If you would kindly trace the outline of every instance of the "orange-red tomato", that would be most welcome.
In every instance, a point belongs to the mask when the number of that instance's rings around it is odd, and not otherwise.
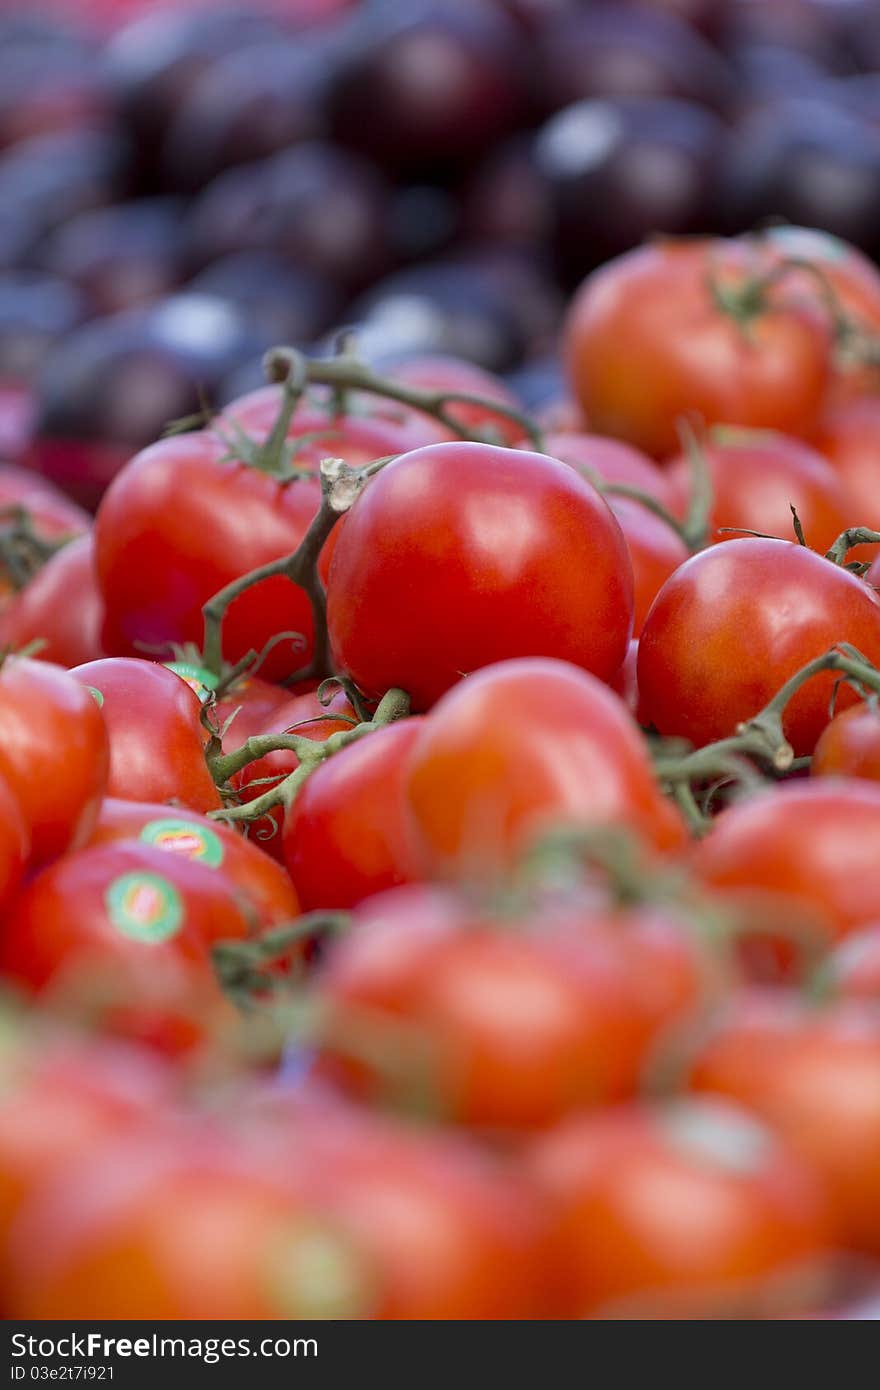
[[[665,505],[670,501],[670,488],[666,473],[647,455],[620,440],[596,434],[558,431],[544,435],[544,448],[548,454],[583,472],[588,479],[594,473],[605,483],[635,488]]]
[[[7,656],[0,666],[0,772],[20,807],[30,834],[32,864],[41,864],[86,842],[97,819],[101,798],[108,784],[109,750],[106,724],[93,697],[78,682],[58,666],[22,657]]]
[[[857,999],[880,1003],[880,923],[876,923],[861,928],[851,933],[828,954],[821,968],[822,987],[835,998]]]
[[[288,875],[254,843],[218,820],[210,820],[184,807],[122,800],[106,797],[89,845],[107,844],[122,840],[134,840],[189,859],[222,873],[241,903],[254,913],[255,925],[279,924],[299,915],[299,903]]]
[[[522,436],[522,428],[514,421],[494,412],[491,407],[492,403],[516,410],[521,408],[515,396],[499,378],[472,362],[440,354],[425,354],[404,359],[388,367],[387,374],[394,381],[420,390],[462,393],[482,398],[488,405],[452,401],[447,408],[450,416],[469,433],[484,433],[497,437],[497,443],[515,445]],[[413,444],[433,442],[428,435],[429,429],[435,440],[453,438],[452,432],[441,424],[417,411],[409,411],[405,418],[412,434],[419,432],[424,436]],[[396,403],[372,396],[367,407],[372,415],[397,419],[402,408]]]
[[[565,329],[565,356],[572,388],[595,431],[621,438],[659,459],[677,449],[677,425],[684,416],[697,416],[706,424],[727,424],[776,429],[808,438],[816,430],[829,377],[831,346],[830,324],[814,296],[807,298],[782,282],[754,295],[755,281],[767,272],[766,257],[747,241],[658,241],[614,259],[588,277],[571,304]],[[721,300],[739,296],[738,312],[722,307]]]
[[[30,831],[18,802],[4,777],[0,774],[0,905],[4,904],[14,892],[18,885],[28,859],[30,848]]]
[[[756,715],[797,671],[841,642],[851,643],[871,661],[880,662],[880,605],[873,590],[853,574],[806,547],[784,540],[741,538],[690,557],[663,585],[646,619],[639,642],[638,679],[642,714],[661,734],[682,736],[698,746],[734,734],[740,723]],[[797,756],[811,753],[828,720],[836,676],[822,672],[801,687],[786,707],[782,727]],[[854,690],[844,686],[838,692],[837,708],[843,708],[859,699]]]
[[[815,776],[841,776],[862,778],[880,782],[880,715],[872,705],[866,703],[856,705],[835,716],[826,727],[816,745],[811,765],[811,774]]]
[[[633,605],[632,571],[621,529],[597,491],[570,468],[542,454],[473,443],[446,443],[415,450],[395,460],[370,481],[346,517],[333,550],[327,589],[328,626],[335,665],[374,700],[395,686],[409,692],[415,711],[425,711],[465,675],[508,657],[543,655],[569,660],[607,680],[621,665],[631,633]]]
[[[349,935],[330,947],[318,977],[318,992],[331,1014],[325,1055],[331,1074],[372,1097],[402,1085],[420,1089],[446,1119],[491,1131],[518,1131],[544,1127],[575,1108],[599,1105],[634,1094],[651,1049],[702,1000],[705,971],[688,931],[673,917],[650,911],[619,912],[576,903],[508,920],[475,910],[454,898],[410,887],[368,901],[356,912]],[[350,1037],[365,1039],[363,1052],[346,1053]]]
[[[154,802],[174,802],[201,812],[219,808],[222,802],[206,763],[204,749],[208,735],[201,723],[201,705],[198,695],[183,678],[159,663],[136,658],[114,657],[78,665],[70,673],[80,685],[93,692],[92,699],[99,702],[110,740],[110,771],[107,794],[124,799]]]
[[[690,862],[697,875],[715,889],[745,895],[771,895],[793,902],[808,923],[814,923],[832,940],[880,917],[880,858],[876,851],[880,826],[880,788],[867,781],[844,778],[794,781],[731,806],[717,818],[710,833],[695,848]]]
[[[714,496],[709,519],[708,539],[713,543],[734,538],[721,530],[754,531],[788,540],[793,538],[792,506],[798,514],[808,546],[824,554],[847,526],[856,524],[859,518],[845,487],[829,463],[811,446],[773,431],[717,430],[712,433],[702,449]],[[672,511],[682,517],[687,513],[692,484],[691,464],[681,455],[668,466]]]
[[[626,828],[661,850],[680,848],[687,835],[676,809],[659,793],[642,736],[618,697],[593,677],[565,663],[536,659],[499,663],[469,678],[440,702],[422,728],[410,756],[408,794],[416,846],[427,866],[436,872],[461,876],[489,877],[505,870],[539,836],[560,826],[614,826]]]
[[[830,462],[850,497],[851,524],[880,531],[880,400],[872,395],[858,398],[832,408],[824,417],[816,446]],[[878,546],[859,547],[852,552],[853,558],[861,559],[878,554]],[[880,303],[876,331],[880,334]]]
[[[806,1001],[771,991],[739,998],[700,1047],[692,1072],[692,1086],[734,1098],[762,1116],[825,1183],[832,1203],[838,1242],[847,1247],[880,1255],[880,1021],[876,1009],[848,1001],[817,1010]]]
[[[86,533],[69,542],[49,560],[0,612],[0,644],[19,649],[36,642],[42,643],[34,653],[38,659],[69,667],[102,657],[101,633],[103,606],[94,571],[92,536]]]
[[[282,843],[286,865],[304,911],[322,908],[351,908],[367,896],[419,878],[418,868],[409,839],[405,795],[407,758],[419,731],[420,720],[410,718],[382,728],[333,755],[307,779],[287,813],[283,827]]]
[[[634,608],[633,637],[638,639],[649,610],[657,594],[665,582],[688,557],[690,552],[681,537],[674,528],[639,502],[623,496],[609,496],[607,500],[622,529],[632,565],[634,581]]]
[[[676,1101],[655,1109],[636,1105],[568,1119],[534,1143],[528,1158],[528,1168],[553,1203],[562,1255],[559,1273],[576,1316],[686,1318],[772,1315],[802,1308],[801,1300],[813,1295],[828,1254],[829,1232],[821,1187],[811,1170],[747,1112],[715,1100]]]

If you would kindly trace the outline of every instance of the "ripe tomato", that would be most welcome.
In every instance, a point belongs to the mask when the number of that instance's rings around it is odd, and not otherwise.
[[[434,441],[442,428],[420,413],[416,416],[422,429],[416,430],[412,413],[392,402],[373,396],[358,395],[356,412],[340,413],[333,408],[329,394],[323,395],[317,387],[297,406],[287,437],[294,451],[292,461],[297,468],[315,470],[325,457],[340,457],[352,468],[360,467],[378,458],[402,452],[421,443]],[[261,441],[272,430],[282,403],[282,388],[276,384],[255,389],[226,406],[218,419],[219,433],[226,434],[230,425],[244,431],[246,435]]]
[[[106,658],[76,667],[70,673],[80,684],[101,697],[99,703],[110,738],[110,771],[107,794],[125,799],[155,802],[172,801],[201,812],[221,807],[221,799],[205,762],[204,747],[208,736],[200,721],[201,705],[198,696],[182,678],[158,663],[135,658]]]
[[[522,408],[515,396],[499,378],[474,363],[453,357],[436,354],[409,357],[394,364],[386,371],[390,378],[404,385],[427,391],[446,391],[467,393],[515,410]],[[491,432],[499,443],[513,446],[522,438],[522,428],[516,422],[494,412],[490,407],[464,402],[451,402],[448,407],[449,414],[469,433]],[[410,426],[414,433],[420,427],[424,436],[419,443],[452,438],[451,432],[442,425],[414,410],[415,419]],[[373,396],[371,414],[389,415],[392,419],[401,408],[396,402],[388,402]],[[426,436],[429,429],[433,435],[433,439]]]
[[[35,537],[43,543],[59,542],[79,535],[89,530],[91,523],[89,514],[48,482],[30,470],[9,464],[0,464],[0,537],[18,520],[26,520]],[[5,571],[5,567],[0,565],[0,603],[14,593],[15,585]]]
[[[97,1013],[106,1029],[178,1052],[201,1036],[203,1010],[223,1004],[211,968],[208,948],[216,940],[247,937],[251,925],[225,876],[198,863],[134,840],[96,846],[62,857],[32,880],[9,906],[0,937],[0,972],[47,1002],[91,1017]]]
[[[639,724],[646,725],[648,721],[641,718],[637,673],[639,639],[635,638],[630,642],[626,658],[622,666],[610,683],[610,687],[621,699],[632,716]]]
[[[291,733],[323,743],[335,733],[350,730],[357,721],[353,709],[344,693],[340,689],[325,707],[313,691],[287,699],[275,709],[272,715],[257,733]],[[275,786],[296,769],[299,763],[294,752],[278,750],[252,762],[231,780],[242,802],[250,802]],[[281,864],[285,863],[282,832],[285,808],[278,806],[269,811],[251,830],[263,849]],[[232,739],[232,746],[236,747],[238,740]]]
[[[290,921],[300,913],[299,903],[288,876],[256,844],[217,820],[211,821],[183,807],[121,800],[106,797],[89,845],[109,844],[121,840],[135,840],[195,861],[208,868],[220,871],[235,894],[240,906],[246,906],[254,913],[254,924],[262,926]]]
[[[851,499],[850,513],[854,520],[852,524],[880,530],[880,415],[880,402],[872,395],[837,406],[825,415],[816,445],[830,462]],[[854,558],[861,559],[878,553],[877,545],[856,548],[852,553]],[[880,333],[880,306],[879,304],[876,331]]]
[[[394,723],[339,751],[309,777],[285,816],[282,843],[286,865],[304,911],[322,908],[350,908],[374,893],[416,880],[420,876],[409,841],[405,796],[407,758],[420,729],[419,718]]]
[[[666,506],[670,499],[670,489],[666,473],[644,453],[618,440],[595,434],[559,431],[544,436],[545,451],[550,455],[589,475],[594,472],[607,484],[621,484],[638,489]]]
[[[30,831],[18,802],[4,777],[0,774],[0,905],[5,903],[17,887],[28,859],[30,848]]]
[[[834,999],[856,999],[880,1003],[880,924],[871,924],[851,933],[828,954],[822,968],[822,982]]]
[[[520,1319],[559,1315],[560,1309],[552,1301],[552,1276],[543,1210],[532,1191],[507,1167],[483,1149],[441,1131],[424,1131],[360,1115],[353,1121],[337,1108],[335,1123],[294,1123],[283,1159],[293,1184],[312,1208],[362,1248],[373,1266],[374,1317],[385,1320]]]
[[[842,481],[824,458],[806,443],[772,431],[730,430],[719,429],[713,432],[703,450],[713,492],[713,502],[709,519],[709,541],[729,541],[735,536],[720,533],[721,528],[757,531],[787,540],[793,537],[792,505],[796,510],[809,547],[824,554],[846,527],[860,522],[859,517]],[[691,493],[691,471],[688,459],[680,455],[667,467],[673,513],[685,517]]]
[[[426,710],[462,676],[506,657],[538,654],[568,659],[607,680],[622,664],[632,627],[633,596],[631,567],[621,530],[597,492],[567,467],[543,455],[473,443],[447,443],[412,451],[390,464],[371,481],[348,514],[335,544],[328,582],[328,624],[335,667],[350,676],[370,698],[380,698],[392,686],[407,690],[417,711]]]
[[[535,659],[501,663],[475,675],[447,695],[424,724],[410,756],[408,793],[416,845],[427,867],[446,874],[489,876],[505,870],[542,833],[559,826],[615,826],[629,829],[659,849],[677,849],[687,838],[679,814],[658,790],[642,737],[619,699],[596,679],[564,663]]]
[[[20,806],[30,830],[32,864],[42,864],[65,851],[83,845],[93,829],[108,779],[109,751],[106,725],[94,698],[60,667],[22,657],[7,656],[0,666],[0,771]]]
[[[639,643],[638,676],[642,715],[663,735],[680,735],[698,746],[733,734],[740,723],[756,715],[794,672],[842,641],[851,643],[871,661],[880,663],[880,605],[873,591],[853,574],[803,546],[781,540],[745,538],[695,554],[673,574],[660,591],[645,621]],[[782,726],[797,756],[811,753],[828,720],[835,676],[824,672],[804,685],[787,706]],[[840,688],[838,709],[853,703],[859,698],[849,687]]]
[[[850,1248],[880,1254],[880,1022],[876,1011],[860,1003],[844,1002],[819,1011],[802,999],[769,991],[739,998],[700,1048],[691,1073],[694,1089],[719,1093],[743,1103],[763,1117],[826,1184],[831,1199],[838,1243]]]
[[[331,1020],[325,1055],[332,1075],[375,1097],[390,1083],[419,1085],[445,1118],[486,1130],[513,1131],[544,1127],[578,1106],[596,1105],[633,1094],[650,1049],[670,1026],[685,1017],[703,995],[703,965],[686,930],[674,920],[649,911],[617,912],[576,903],[509,920],[483,913],[450,896],[404,888],[369,901],[356,912],[349,935],[329,948],[318,978],[319,995],[329,1007]],[[345,1040],[352,1036],[373,1037],[374,1047],[346,1059]]]
[[[815,921],[832,940],[880,917],[880,863],[876,851],[880,825],[880,788],[867,781],[843,779],[792,782],[733,805],[717,818],[709,835],[695,847],[691,862],[696,875],[715,889],[757,894],[770,893],[794,901],[807,921]]]
[[[699,415],[707,425],[719,423],[773,429],[808,437],[816,430],[829,375],[831,340],[828,318],[811,298],[790,289],[784,282],[756,294],[755,282],[767,269],[761,253],[744,241],[669,241],[653,243],[617,258],[590,275],[572,302],[565,330],[565,352],[571,385],[594,430],[621,438],[660,459],[677,449],[677,422],[686,415]],[[739,304],[724,309],[710,287],[714,280],[718,295]]]
[[[844,313],[860,331],[873,335],[880,330],[880,273],[872,260],[848,242],[820,229],[781,225],[762,232],[761,245],[776,260],[794,259],[808,262],[820,272]],[[861,364],[844,350],[835,352],[829,394],[832,403],[845,402],[877,389],[880,384],[880,374],[875,366]],[[786,284],[801,293],[817,298],[822,294],[816,280],[809,275],[792,270],[786,278]]]
[[[678,1101],[656,1108],[633,1105],[588,1116],[573,1116],[533,1143],[527,1166],[554,1206],[563,1258],[562,1268],[575,1316],[687,1318],[772,1315],[801,1308],[800,1299],[813,1292],[827,1256],[828,1229],[821,1187],[810,1170],[748,1113],[717,1101]]]
[[[862,778],[873,781],[880,781],[880,715],[872,705],[865,703],[856,705],[833,718],[826,727],[816,745],[811,765],[811,775],[816,776],[841,776]]]
[[[224,731],[222,740],[225,751],[229,751],[242,745],[250,736],[265,731],[275,711],[291,699],[291,691],[264,680],[258,676],[245,675],[235,682],[213,705],[213,720],[218,730]]]
[[[225,1319],[233,1318],[356,1317],[370,1313],[370,1272],[352,1240],[310,1213],[279,1179],[254,1165],[212,1150],[208,1138],[174,1141],[173,1135],[160,1144],[120,1142],[51,1187],[23,1213],[13,1248],[11,1305],[22,1318]]]
[[[317,478],[302,478],[286,483],[230,457],[216,433],[201,431],[156,443],[136,456],[114,479],[99,509],[95,526],[96,567],[106,611],[103,635],[105,648],[113,655],[137,655],[187,643],[202,644],[203,636],[202,606],[222,588],[245,573],[295,550],[319,506],[320,486]],[[273,648],[260,670],[265,679],[281,679],[308,661],[312,640],[312,613],[306,594],[283,576],[274,576],[247,590],[229,608],[223,626],[223,655],[232,665],[253,649],[259,651],[277,634],[290,631],[298,637]]]
[[[0,645],[18,649],[38,640],[43,644],[34,654],[39,659],[68,667],[102,657],[101,630],[103,619],[103,603],[98,590],[94,567],[93,539],[90,534],[85,534],[69,542],[49,560],[9,602],[0,612]]]

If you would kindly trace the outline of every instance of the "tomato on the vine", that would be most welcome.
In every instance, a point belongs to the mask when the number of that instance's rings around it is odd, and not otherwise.
[[[220,796],[209,771],[204,752],[209,733],[201,725],[201,705],[198,695],[180,676],[160,664],[137,658],[116,657],[90,662],[72,669],[71,674],[100,706],[110,739],[110,769],[107,794],[127,800],[176,802],[197,811],[215,810],[221,806]]]
[[[64,852],[86,843],[97,819],[101,799],[107,787],[110,754],[106,724],[93,696],[74,678],[58,666],[24,657],[6,656],[0,667],[0,773],[20,806],[30,833],[32,864],[42,864]]]
[[[836,715],[827,725],[815,747],[810,769],[813,776],[828,777],[855,777],[880,782],[880,715],[873,703],[865,702],[856,705]]]
[[[804,546],[777,539],[740,538],[690,557],[664,584],[646,618],[639,642],[638,677],[641,713],[661,734],[683,736],[699,746],[734,734],[741,723],[758,714],[788,679],[806,664],[841,643],[850,643],[870,661],[880,662],[880,603],[872,589],[854,574]],[[786,706],[782,727],[797,756],[811,753],[827,722],[836,679],[832,672],[819,673],[801,687]],[[840,687],[836,706],[841,709],[859,699],[850,687]]]
[[[416,846],[428,869],[461,877],[498,875],[545,833],[561,826],[588,828],[613,826],[631,831],[659,850],[680,848],[686,838],[683,822],[672,804],[664,798],[654,778],[645,741],[619,698],[592,676],[565,663],[538,659],[499,663],[478,673],[448,693],[427,719],[410,754],[408,795]]]
[[[335,665],[374,700],[395,686],[409,692],[415,710],[423,711],[467,674],[508,657],[542,655],[566,659],[608,680],[622,663],[631,633],[633,606],[632,570],[621,529],[599,494],[572,469],[544,455],[474,443],[446,443],[415,450],[395,460],[371,480],[346,517],[333,550],[327,593],[328,626]]]
[[[94,569],[94,548],[92,534],[84,534],[67,543],[49,559],[0,612],[0,645],[20,649],[35,643],[40,644],[33,654],[40,659],[68,667],[102,657],[101,631],[103,622],[103,605]]]
[[[829,378],[832,344],[829,316],[816,301],[781,282],[768,282],[766,255],[746,240],[658,241],[618,257],[589,276],[571,304],[565,331],[565,352],[571,385],[594,430],[621,438],[660,459],[678,447],[677,426],[682,417],[697,416],[706,423],[768,428],[808,437],[816,431]]]

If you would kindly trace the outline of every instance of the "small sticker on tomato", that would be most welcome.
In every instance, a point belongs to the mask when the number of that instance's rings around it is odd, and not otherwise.
[[[106,889],[105,900],[108,916],[115,927],[131,939],[150,944],[163,942],[176,934],[183,920],[184,912],[182,899],[173,884],[158,874],[134,870],[117,878]]]
[[[217,677],[209,670],[184,662],[170,662],[165,664],[167,668],[179,676],[197,695],[204,704],[217,684]]]
[[[201,862],[211,867],[218,867],[222,862],[224,855],[223,845],[218,835],[211,829],[182,819],[162,818],[150,822],[143,827],[139,839],[158,848]]]

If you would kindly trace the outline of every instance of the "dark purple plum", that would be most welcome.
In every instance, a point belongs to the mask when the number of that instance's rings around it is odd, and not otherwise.
[[[84,292],[93,314],[104,316],[149,303],[171,292],[180,282],[179,250],[181,229],[181,204],[172,198],[140,199],[119,205],[84,212],[72,217],[50,235],[40,252],[39,261],[46,270],[68,279]]]
[[[246,315],[249,323],[271,342],[308,344],[327,331],[338,321],[342,307],[338,291],[331,282],[315,274],[295,267],[270,252],[239,252],[218,259],[190,281],[187,287],[189,291],[212,296],[230,302]]]

